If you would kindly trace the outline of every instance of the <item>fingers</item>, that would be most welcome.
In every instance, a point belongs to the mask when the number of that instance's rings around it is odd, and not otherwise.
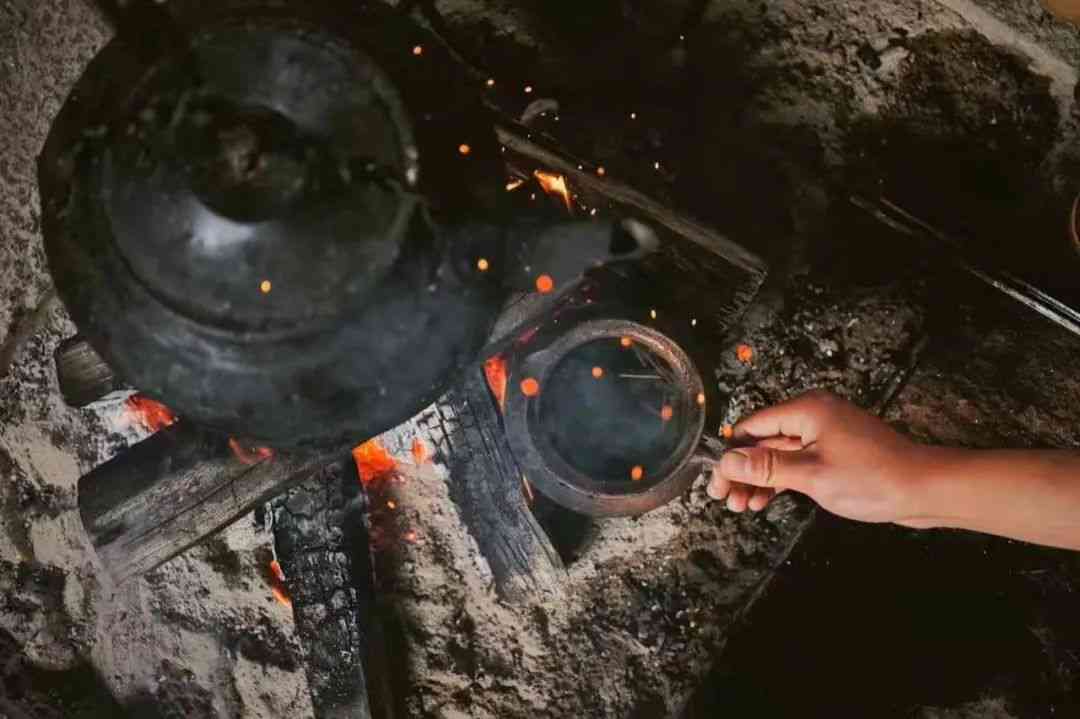
[[[736,513],[740,513],[746,510],[748,505],[749,500],[754,488],[739,484],[733,484],[727,498],[727,509]]]
[[[838,400],[827,392],[815,391],[760,411],[741,421],[734,428],[734,438],[744,440],[783,436],[801,439],[804,446],[816,440],[821,421],[830,409],[830,405]]]
[[[795,451],[803,449],[802,440],[791,437],[777,436],[756,441],[754,446],[763,447],[787,451]]]
[[[710,498],[717,500],[722,500],[727,497],[731,487],[731,482],[722,477],[717,466],[714,466],[710,480],[707,486],[706,491]]]
[[[809,494],[813,476],[816,470],[817,456],[812,450],[789,451],[779,450],[761,446],[733,449],[724,454],[717,468],[720,477],[731,482],[769,488],[787,488]]]
[[[759,487],[754,489],[753,493],[748,500],[747,506],[751,511],[758,512],[764,509],[775,495],[775,490],[771,488],[765,488]]]

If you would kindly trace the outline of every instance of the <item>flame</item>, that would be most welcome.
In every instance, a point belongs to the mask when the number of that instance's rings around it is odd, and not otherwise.
[[[416,465],[422,465],[430,461],[430,457],[427,445],[421,438],[417,437],[413,441],[411,448],[411,453]]]
[[[704,392],[702,392],[697,395],[696,399],[698,406],[704,406],[706,403],[706,396]]]
[[[388,500],[386,504],[387,508],[391,510],[392,510],[396,509],[397,505],[395,501],[391,500]]]
[[[458,151],[461,155],[466,156],[471,153],[471,146],[465,143],[459,145]]]
[[[535,170],[534,176],[538,181],[542,188],[546,193],[560,197],[563,201],[568,211],[572,213],[573,209],[571,197],[565,177],[561,175],[545,172],[540,170]]]
[[[731,439],[734,434],[733,426],[729,424],[724,424],[721,431],[722,436],[726,439]]]
[[[234,438],[229,438],[228,444],[234,455],[241,463],[251,466],[272,458],[274,455],[274,451],[267,447],[254,446],[250,447],[246,447],[242,445]]]
[[[421,45],[417,45],[412,48],[412,54],[415,56],[419,56],[423,54],[423,48]]]
[[[125,402],[127,419],[131,422],[140,424],[151,432],[157,432],[175,423],[177,418],[170,409],[162,404],[141,395],[136,394],[128,398]]]
[[[509,192],[513,191],[517,189],[525,183],[525,180],[521,179],[516,179],[508,182],[505,187],[506,191]]]
[[[596,366],[592,368],[592,376],[596,379],[600,379],[604,376],[604,371],[602,367]]]
[[[625,348],[629,348],[633,345],[633,340],[630,336],[625,336],[621,338],[620,343],[621,347]]]
[[[394,459],[378,441],[373,439],[366,442],[352,449],[352,455],[356,464],[360,481],[363,485],[367,486],[377,481],[385,478],[396,470],[397,465]]]
[[[500,410],[504,409],[508,380],[508,370],[506,361],[501,355],[497,355],[490,358],[484,362],[483,369],[488,386],[498,403]]]
[[[272,290],[273,286],[271,280],[263,280],[260,285],[260,291],[264,294],[269,294]]]
[[[486,258],[480,257],[477,262],[477,267],[479,271],[484,272],[488,271],[490,268],[490,262]]]
[[[754,356],[754,351],[752,347],[746,344],[739,344],[736,350],[736,354],[739,361],[745,364],[749,364],[752,360]]]
[[[526,397],[536,397],[540,392],[540,383],[534,378],[530,377],[523,380],[520,385],[521,391]]]
[[[633,481],[640,481],[644,476],[644,468],[639,465],[633,467],[630,474]]]
[[[664,422],[668,422],[672,419],[674,414],[674,410],[672,406],[668,405],[664,405],[661,410],[661,417]]]
[[[275,559],[270,562],[270,570],[272,578],[280,582],[285,582],[285,576],[279,562]]]

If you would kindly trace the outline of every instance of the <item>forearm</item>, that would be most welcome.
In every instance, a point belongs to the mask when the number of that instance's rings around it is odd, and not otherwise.
[[[1009,450],[985,451],[927,448],[919,464],[920,477],[913,481],[913,491],[918,495],[916,516],[905,525],[921,527],[951,527],[983,532],[1041,544],[1080,550],[1080,452]]]

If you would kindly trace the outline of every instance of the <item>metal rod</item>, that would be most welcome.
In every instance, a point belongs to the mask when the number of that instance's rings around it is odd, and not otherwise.
[[[884,224],[905,235],[926,239],[947,250],[954,263],[973,276],[1002,293],[1076,335],[1080,336],[1080,312],[1008,272],[983,270],[964,257],[957,241],[939,230],[913,216],[885,198],[874,201],[858,196],[852,196],[849,201]]]

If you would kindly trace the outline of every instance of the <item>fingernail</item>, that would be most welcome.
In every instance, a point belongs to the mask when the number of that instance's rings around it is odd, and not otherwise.
[[[724,498],[720,491],[720,482],[717,477],[710,478],[710,480],[706,488],[706,492],[711,499],[719,500]]]
[[[720,466],[721,473],[726,477],[730,479],[737,479],[746,476],[750,470],[750,461],[748,456],[740,450],[733,450],[727,452],[722,456]]]

